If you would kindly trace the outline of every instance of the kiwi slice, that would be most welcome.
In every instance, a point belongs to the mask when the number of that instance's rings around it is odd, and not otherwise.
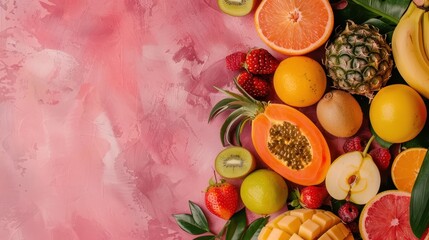
[[[256,165],[255,160],[252,154],[246,149],[242,147],[234,146],[226,148],[220,152],[217,156],[215,160],[215,169],[218,174],[227,179],[240,178],[245,176],[254,170]]]
[[[252,10],[255,4],[256,0],[218,0],[218,5],[222,12],[232,16],[243,16],[249,14]]]

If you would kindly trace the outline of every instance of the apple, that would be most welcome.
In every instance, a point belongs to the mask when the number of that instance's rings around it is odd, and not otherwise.
[[[365,204],[378,193],[381,181],[380,173],[376,165],[373,161],[371,156],[366,153],[367,148],[364,152],[356,151],[346,153],[340,156],[334,161],[333,161],[328,170],[325,182],[328,193],[335,199],[340,200],[346,199],[357,204]]]

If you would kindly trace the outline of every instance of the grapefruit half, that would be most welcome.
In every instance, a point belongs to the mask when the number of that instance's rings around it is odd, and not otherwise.
[[[410,216],[409,207],[411,198],[411,194],[408,192],[397,190],[389,190],[379,193],[368,202],[363,209],[359,221],[359,230],[361,235],[364,240],[386,239],[419,240],[413,233],[410,224]]]

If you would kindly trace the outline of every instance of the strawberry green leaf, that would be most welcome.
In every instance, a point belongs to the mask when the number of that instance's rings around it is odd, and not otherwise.
[[[203,228],[200,227],[194,220],[193,216],[189,214],[176,214],[172,216],[175,218],[175,219],[180,228],[186,232],[191,234],[196,235],[202,234],[207,232],[207,230]]]
[[[212,235],[207,235],[203,236],[200,236],[193,239],[194,240],[215,240],[216,238],[216,236]]]
[[[251,223],[250,223],[241,240],[257,240],[259,234],[263,227],[267,224],[269,217],[262,217],[255,220]]]
[[[227,227],[226,232],[226,240],[240,240],[243,234],[247,224],[247,219],[246,215],[245,208],[242,208],[242,209],[235,213],[231,218]]]
[[[429,149],[428,149],[419,172],[412,190],[411,196],[410,207],[410,224],[413,231],[416,236],[420,238],[424,232],[429,226],[429,171]]]
[[[205,232],[209,232],[208,222],[207,219],[202,210],[198,205],[191,201],[189,201],[189,205],[191,212],[191,214],[196,224],[202,228],[200,229],[203,229],[207,231]]]

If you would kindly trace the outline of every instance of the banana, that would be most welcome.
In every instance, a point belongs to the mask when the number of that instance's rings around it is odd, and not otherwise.
[[[429,58],[425,51],[425,47],[423,35],[427,30],[423,32],[423,26],[425,10],[418,8],[412,1],[397,25],[393,33],[392,40],[392,51],[394,60],[400,74],[407,83],[427,99],[429,99]]]
[[[429,13],[427,10],[424,14],[422,24],[423,43],[424,48],[426,56],[429,56]]]

